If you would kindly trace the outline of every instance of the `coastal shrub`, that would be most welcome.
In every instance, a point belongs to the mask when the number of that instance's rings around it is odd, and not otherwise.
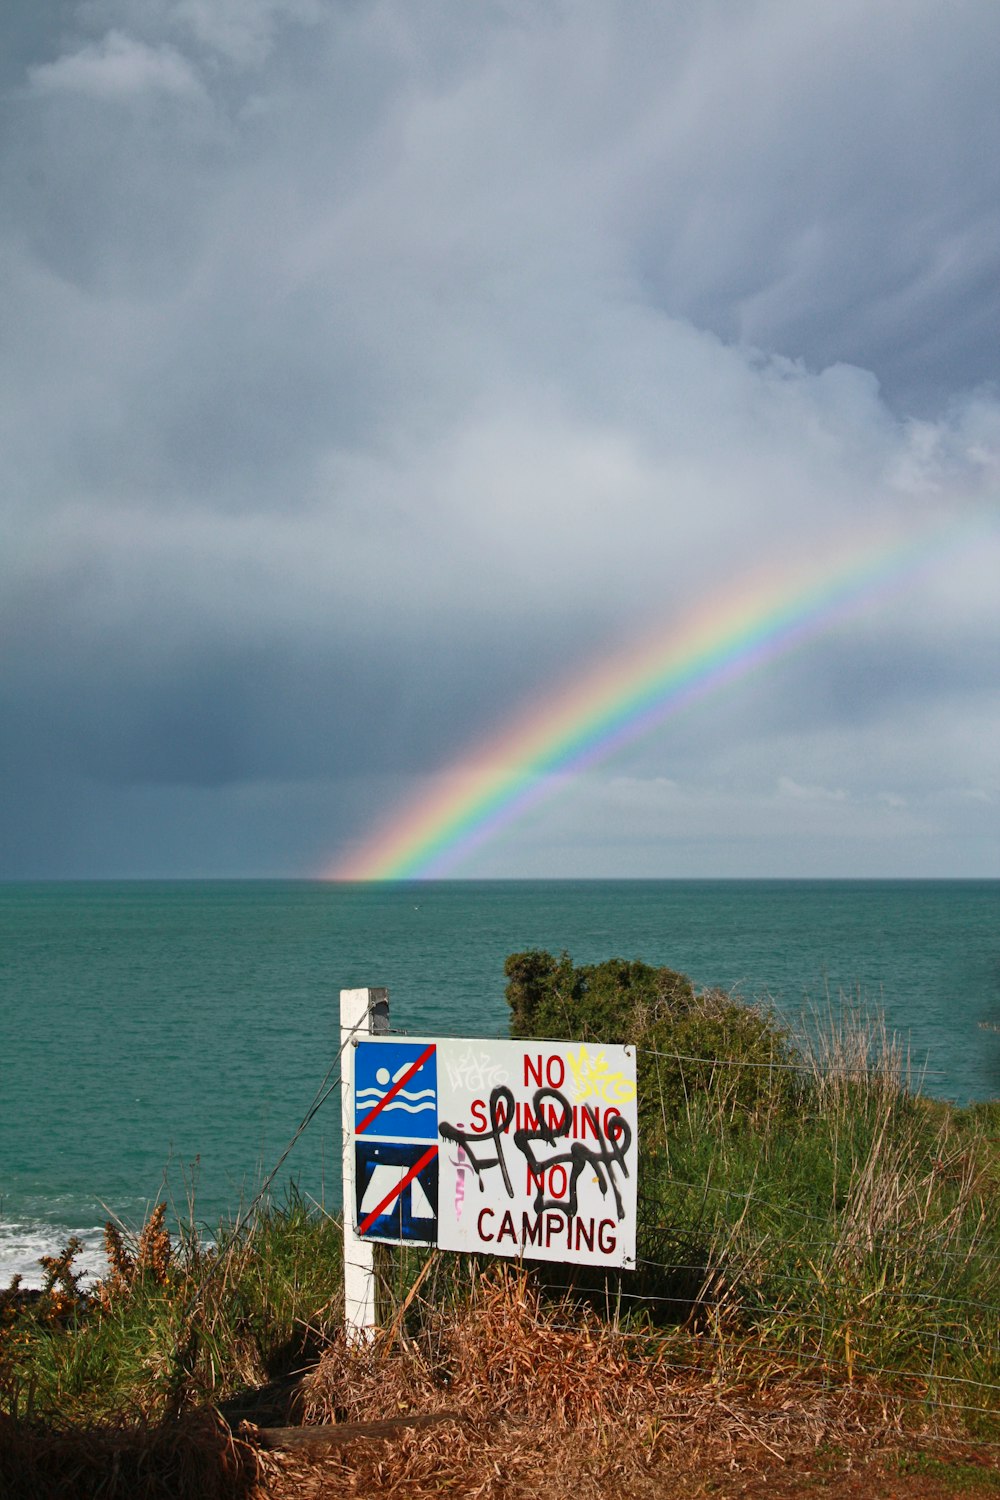
[[[622,960],[576,967],[568,956],[531,951],[506,960],[513,1036],[633,1043],[637,1048],[640,1122],[639,1267],[622,1275],[561,1266],[537,1270],[542,1285],[568,1284],[621,1317],[686,1326],[709,1357],[788,1357],[834,1381],[900,1380],[928,1403],[969,1406],[968,1421],[991,1431],[1000,1371],[1000,1107],[996,1103],[963,1109],[923,1099],[909,1087],[906,1054],[878,1017],[852,1001],[807,1018],[795,1040],[770,1014],[713,991],[700,995],[682,974]]]
[[[574,965],[566,951],[557,958],[541,949],[511,954],[505,962],[511,1036],[516,1039],[564,1039],[633,1045],[637,1048],[638,1112],[642,1148],[647,1159],[660,1153],[677,1120],[699,1099],[711,1098],[714,1108],[735,1119],[753,1120],[786,1108],[794,1100],[796,1073],[788,1033],[771,1014],[715,989],[697,994],[689,978],[671,969],[616,957],[595,965]]]
[[[518,1039],[565,1039],[635,1046],[637,1063],[639,1147],[637,1266],[623,1273],[560,1264],[535,1268],[536,1279],[555,1288],[568,1284],[591,1302],[664,1325],[682,1323],[696,1315],[708,1297],[717,1297],[720,1282],[712,1251],[716,1229],[712,1216],[685,1198],[683,1205],[662,1184],[670,1168],[672,1142],[680,1131],[686,1138],[696,1118],[702,1135],[722,1122],[726,1131],[756,1134],[768,1119],[785,1115],[797,1099],[801,1074],[786,1031],[770,1013],[714,989],[698,994],[688,977],[669,968],[616,958],[594,965],[574,965],[569,955],[535,950],[509,955],[505,965],[511,1036]],[[711,1179],[710,1161],[697,1169]]]

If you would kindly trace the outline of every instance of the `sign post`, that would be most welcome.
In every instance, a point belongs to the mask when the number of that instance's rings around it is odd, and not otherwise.
[[[348,1341],[356,1345],[366,1342],[377,1327],[373,1243],[359,1236],[355,1229],[355,1165],[354,1116],[355,1070],[359,1039],[387,1033],[389,1029],[389,1008],[388,991],[382,988],[340,990],[341,1070],[345,1316]]]

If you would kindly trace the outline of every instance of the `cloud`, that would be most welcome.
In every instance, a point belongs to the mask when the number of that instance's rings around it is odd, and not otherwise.
[[[843,803],[849,800],[849,794],[842,788],[832,789],[824,787],[804,786],[787,776],[779,776],[777,785],[779,795],[799,801],[816,802],[830,802]]]
[[[992,795],[978,737],[991,728],[1000,429],[995,352],[998,162],[980,147],[995,125],[996,32],[978,6],[914,5],[906,32],[853,3],[821,16],[770,0],[732,11],[604,7],[341,5],[91,0],[25,64],[27,87],[10,93],[0,165],[0,262],[8,289],[0,353],[0,439],[6,512],[0,618],[10,649],[0,664],[11,797],[67,806],[59,858],[81,859],[94,825],[71,806],[142,807],[148,848],[173,794],[190,810],[211,793],[230,811],[184,822],[231,841],[213,869],[250,857],[234,832],[242,787],[298,788],[331,843],[362,836],[367,819],[595,662],[711,602],[730,608],[748,579],[908,535],[981,517],[980,530],[857,619],[703,711],[698,732],[680,720],[630,752],[627,774],[686,786],[697,767],[721,842],[751,763],[754,800],[799,840],[824,813],[824,786],[883,820],[895,795],[911,810],[949,787]]]
[[[73,93],[105,101],[122,100],[148,94],[187,95],[200,93],[201,85],[191,64],[174,48],[164,44],[151,47],[113,28],[99,42],[88,45],[73,53],[67,53],[50,63],[38,64],[28,70],[32,89],[41,94]]]
[[[170,21],[180,29],[187,32],[199,43],[232,64],[242,68],[260,68],[271,54],[278,29],[291,23],[318,24],[324,14],[320,0],[178,0],[167,12]]]

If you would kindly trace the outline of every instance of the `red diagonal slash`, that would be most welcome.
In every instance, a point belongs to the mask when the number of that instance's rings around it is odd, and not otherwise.
[[[364,1234],[375,1220],[381,1215],[396,1197],[400,1196],[405,1188],[436,1155],[439,1147],[435,1144],[429,1147],[413,1166],[408,1171],[398,1184],[394,1185],[383,1199],[359,1224],[359,1233]]]
[[[407,1071],[402,1075],[385,1095],[369,1112],[355,1128],[355,1134],[360,1135],[388,1104],[403,1088],[436,1049],[436,1043],[430,1043]]]

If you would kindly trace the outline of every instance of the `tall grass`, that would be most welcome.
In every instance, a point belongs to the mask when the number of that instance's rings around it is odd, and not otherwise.
[[[516,1034],[544,1037],[560,1023],[585,1040],[632,1040],[640,1051],[640,1267],[618,1279],[568,1267],[542,1269],[541,1280],[614,1305],[616,1318],[658,1327],[679,1361],[696,1360],[725,1380],[752,1367],[763,1372],[793,1363],[803,1377],[841,1386],[878,1383],[944,1420],[960,1419],[979,1431],[994,1431],[1000,1382],[1000,1206],[997,1139],[1000,1106],[963,1110],[921,1099],[904,1049],[878,1016],[853,1000],[830,1005],[790,1028],[767,1009],[715,991],[698,993],[676,972],[618,960],[575,968],[569,956],[531,952],[507,959],[508,995]]]
[[[992,1430],[1000,1384],[1000,1201],[997,1144],[988,1113],[929,1103],[910,1091],[906,1055],[880,1022],[852,1008],[830,1012],[802,1035],[794,1092],[741,1113],[733,1110],[731,1085],[692,1093],[669,1130],[667,1159],[646,1183],[645,1232],[664,1236],[660,1260],[670,1244],[684,1244],[690,1256],[690,1275],[701,1279],[686,1321],[700,1324],[707,1357],[716,1359],[724,1351],[797,1361],[804,1373],[835,1382],[873,1381],[917,1395],[927,1408],[966,1416],[977,1430]]]

